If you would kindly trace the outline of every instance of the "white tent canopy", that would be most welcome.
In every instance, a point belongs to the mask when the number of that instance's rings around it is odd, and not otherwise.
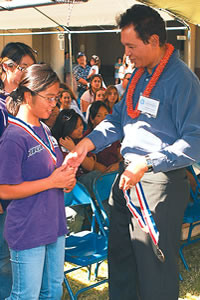
[[[196,25],[199,24],[200,26],[200,0],[164,0],[141,0],[141,2],[154,7],[161,8],[186,21],[192,23]]]
[[[0,30],[44,28],[56,27],[60,25],[67,27],[75,27],[106,26],[116,26],[115,19],[117,15],[125,11],[129,7],[140,2],[132,0],[90,0],[87,2],[83,2],[71,4],[65,4],[61,3],[57,4],[53,4],[51,0],[50,1],[44,0],[45,1],[31,0],[14,0],[12,1],[0,1]],[[174,19],[168,14],[159,10],[158,10],[166,22]],[[45,3],[51,4],[53,5],[44,5]],[[23,3],[25,8],[21,8]],[[30,7],[31,4],[36,7]],[[13,8],[15,10],[8,10]]]

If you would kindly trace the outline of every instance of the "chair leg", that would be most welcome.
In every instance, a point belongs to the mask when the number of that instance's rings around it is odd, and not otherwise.
[[[88,275],[88,281],[92,280],[91,279],[91,275],[92,267],[90,264],[88,267],[87,265]]]
[[[180,256],[186,270],[189,270],[189,267],[187,263],[183,254],[183,250],[182,252],[183,248],[188,244],[184,244],[180,247],[179,252]]]
[[[187,263],[183,254],[183,248],[188,245],[190,244],[191,237],[193,228],[193,226],[194,225],[190,224],[188,233],[187,242],[182,245],[179,250],[179,253],[182,261],[186,270],[189,270],[189,267]]]
[[[66,275],[64,275],[64,282],[68,292],[71,300],[76,300],[76,298],[75,298],[71,288],[66,277]]]
[[[179,275],[179,280],[182,281],[183,281],[183,278],[180,272]]]
[[[183,249],[184,247],[197,242],[200,241],[200,238],[198,238],[191,240],[192,235],[192,231],[194,228],[195,227],[199,225],[200,223],[200,222],[199,222],[195,224],[191,223],[189,227],[189,230],[187,240],[186,242],[182,244],[179,250],[179,253],[182,261],[186,270],[189,270],[189,267],[183,254]]]
[[[98,276],[98,273],[99,267],[102,262],[98,262],[97,264],[96,262],[95,271],[94,269],[94,274],[95,278],[94,279],[96,280]]]

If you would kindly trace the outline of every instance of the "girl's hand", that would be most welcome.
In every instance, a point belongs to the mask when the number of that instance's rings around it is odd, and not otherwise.
[[[59,140],[59,144],[64,147],[70,151],[72,151],[74,149],[75,145],[73,141],[70,137],[65,137],[65,139],[61,138]]]
[[[53,188],[62,188],[67,189],[68,192],[72,190],[76,183],[76,179],[75,177],[77,169],[78,168],[67,167],[69,166],[63,165],[62,166],[56,169],[55,170],[49,177],[50,184],[52,187]]]

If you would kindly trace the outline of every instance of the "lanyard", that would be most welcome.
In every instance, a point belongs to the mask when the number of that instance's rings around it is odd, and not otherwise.
[[[28,134],[32,136],[33,140],[34,139],[41,145],[46,149],[51,156],[55,165],[56,165],[57,160],[55,150],[52,142],[46,130],[43,126],[41,123],[41,125],[44,131],[46,139],[47,139],[48,143],[48,145],[44,142],[38,134],[33,130],[31,126],[22,120],[13,116],[9,115],[8,118],[8,122],[9,124],[13,124],[25,130]]]
[[[158,245],[159,237],[159,233],[157,229],[156,225],[151,212],[150,210],[143,191],[142,185],[140,182],[135,185],[135,189],[136,195],[138,199],[140,207],[140,209],[139,209],[135,206],[131,200],[130,195],[130,190],[126,191],[124,189],[124,195],[126,202],[126,204],[131,213],[136,219],[137,222],[139,226],[144,232],[149,233],[149,234],[151,238],[153,249],[156,255],[161,262],[165,262],[165,258],[163,253],[159,247]]]

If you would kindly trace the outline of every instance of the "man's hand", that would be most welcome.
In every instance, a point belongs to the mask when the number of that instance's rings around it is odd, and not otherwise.
[[[127,190],[131,188],[139,182],[143,176],[146,171],[148,171],[148,167],[147,166],[145,157],[141,157],[141,158],[139,161],[130,163],[121,176],[119,184],[119,188],[123,190]]]
[[[72,152],[67,155],[64,160],[63,165],[66,165],[73,168],[78,168],[85,158],[88,152],[94,149],[95,147],[94,145],[89,138],[85,138],[79,142],[75,147]]]

